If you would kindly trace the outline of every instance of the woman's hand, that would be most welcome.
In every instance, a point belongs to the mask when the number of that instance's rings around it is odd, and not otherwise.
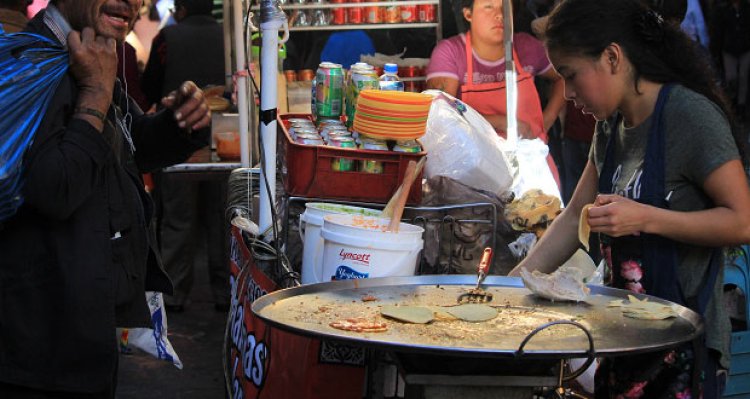
[[[186,81],[176,90],[171,92],[161,100],[163,106],[174,111],[175,120],[180,127],[189,131],[204,128],[209,126],[211,119],[211,113],[203,95],[203,91],[190,81]]]
[[[593,207],[589,209],[589,223],[592,232],[604,233],[613,237],[618,237],[630,235],[638,235],[646,230],[647,213],[651,207],[619,195],[602,195],[597,196]]]

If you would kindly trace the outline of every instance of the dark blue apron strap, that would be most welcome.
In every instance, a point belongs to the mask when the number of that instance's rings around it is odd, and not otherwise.
[[[666,136],[663,112],[673,85],[665,83],[660,90],[651,119],[651,124],[648,136],[641,181],[641,196],[637,201],[663,209],[669,209],[665,183]],[[686,306],[686,300],[679,283],[677,270],[678,266],[678,259],[676,247],[674,241],[661,236],[650,234],[641,234],[642,258],[645,266],[643,282],[645,288],[648,293]]]

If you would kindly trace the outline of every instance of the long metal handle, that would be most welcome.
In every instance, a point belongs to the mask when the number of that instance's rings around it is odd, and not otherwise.
[[[536,334],[552,326],[565,324],[576,327],[584,332],[587,338],[589,344],[589,348],[587,352],[587,360],[580,368],[562,377],[562,381],[569,381],[576,378],[585,372],[588,368],[596,359],[596,354],[593,337],[589,330],[583,325],[575,321],[563,320],[558,320],[546,323],[536,328],[524,338],[515,354],[517,358],[524,356],[524,347]]]
[[[517,108],[517,83],[515,65],[513,57],[513,37],[514,33],[513,16],[513,8],[511,0],[503,0],[503,35],[505,50],[505,63],[506,101],[507,121],[506,136],[508,144],[510,148],[515,148],[518,137]]]

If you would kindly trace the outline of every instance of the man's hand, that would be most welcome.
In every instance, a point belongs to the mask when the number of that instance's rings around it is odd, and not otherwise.
[[[111,101],[117,70],[117,64],[116,43],[114,39],[96,35],[92,28],[86,27],[81,32],[73,31],[68,35],[68,41],[70,56],[70,70],[80,91],[77,106],[92,109],[106,114]]]
[[[196,130],[209,126],[211,119],[211,113],[203,95],[203,91],[190,81],[186,81],[176,90],[171,92],[161,100],[162,105],[174,111],[175,119],[180,127],[189,130]]]

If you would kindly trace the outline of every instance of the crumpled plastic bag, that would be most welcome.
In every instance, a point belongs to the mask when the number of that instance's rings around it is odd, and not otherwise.
[[[117,328],[117,335],[120,351],[122,353],[132,353],[134,348],[138,349],[158,359],[173,363],[178,369],[182,369],[183,365],[167,336],[167,319],[164,304],[162,292],[146,291],[146,297],[151,316],[151,320],[152,328]]]
[[[504,141],[481,114],[461,101],[445,93],[435,90],[428,90],[423,93],[435,96],[428,117],[426,133],[420,140],[429,155],[425,167],[425,177],[429,179],[435,176],[446,176],[474,188],[503,196],[512,186],[517,169],[506,159]]]
[[[518,173],[514,175],[514,179],[511,189],[516,197],[520,197],[526,192],[533,189],[541,189],[545,194],[554,196],[561,199],[560,191],[556,181],[548,163],[549,147],[540,139],[537,138],[532,140],[524,139],[517,140],[515,149],[508,145],[506,141],[501,142],[504,147],[504,153],[509,162],[517,168]]]
[[[58,85],[68,68],[68,52],[56,42],[42,36],[28,33],[4,34],[0,28],[0,96],[0,223],[14,215],[23,202],[22,191],[22,168],[23,154],[33,141],[33,136],[42,120],[51,99]]]

